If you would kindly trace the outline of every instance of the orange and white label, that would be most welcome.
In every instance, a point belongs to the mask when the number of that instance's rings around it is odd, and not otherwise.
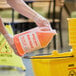
[[[29,33],[25,34],[21,36],[19,36],[19,40],[22,47],[24,51],[29,52],[36,50],[40,48],[41,48],[40,42],[38,38],[36,33]]]

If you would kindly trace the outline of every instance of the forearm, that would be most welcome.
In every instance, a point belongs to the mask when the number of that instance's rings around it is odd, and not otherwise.
[[[7,3],[17,11],[21,14],[33,20],[37,25],[38,26],[40,27],[45,26],[50,26],[50,22],[49,24],[48,20],[45,20],[47,19],[43,17],[31,8],[25,3],[24,2],[23,0],[7,0]]]
[[[2,24],[2,19],[0,17],[0,31],[3,35],[8,34],[7,30],[5,28],[3,22]]]
[[[33,20],[34,20],[40,16],[39,14],[32,9],[25,3],[24,2],[23,0],[7,0],[7,3],[11,6],[17,11],[21,14]]]

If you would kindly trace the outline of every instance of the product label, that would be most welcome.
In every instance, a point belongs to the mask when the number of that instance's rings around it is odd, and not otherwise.
[[[29,33],[25,34],[19,37],[20,43],[24,51],[29,52],[36,50],[40,48],[41,48],[41,46],[38,38],[36,33]]]

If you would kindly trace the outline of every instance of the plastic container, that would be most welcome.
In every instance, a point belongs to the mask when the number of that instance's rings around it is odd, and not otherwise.
[[[27,53],[30,52],[34,51],[38,49],[46,47],[50,41],[51,41],[53,37],[56,33],[55,30],[49,31],[42,31],[38,28],[40,27],[36,27],[36,28],[23,32],[19,34],[16,34],[14,37],[14,41],[17,51],[20,56],[22,56]]]
[[[71,52],[61,53],[57,53],[57,51],[53,51],[52,55],[44,56],[34,56],[31,58],[33,71],[34,71],[34,76],[76,76],[76,56],[74,57],[73,57]]]

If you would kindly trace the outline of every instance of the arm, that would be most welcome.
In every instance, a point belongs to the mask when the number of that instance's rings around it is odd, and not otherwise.
[[[13,8],[21,14],[33,20],[34,20],[34,18],[39,14],[37,13],[33,10],[25,3],[24,2],[23,0],[7,0],[7,3]]]
[[[35,23],[39,26],[48,26],[46,25],[50,26],[50,24],[47,19],[46,19],[40,15],[32,9],[25,3],[24,2],[23,0],[7,0],[7,3],[17,11],[21,14],[33,20],[34,20]]]
[[[13,36],[10,35],[5,28],[1,18],[0,19],[0,31],[6,39],[14,51],[16,55],[17,54],[18,56],[17,51],[15,45],[14,46]]]
[[[3,25],[5,24],[2,23],[2,19],[0,17],[0,31],[4,36],[4,34],[8,34],[8,33]]]

